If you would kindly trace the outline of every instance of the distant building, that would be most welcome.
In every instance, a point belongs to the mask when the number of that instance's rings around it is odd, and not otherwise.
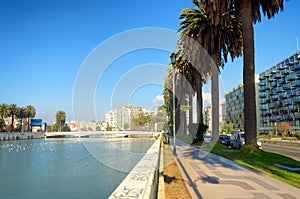
[[[74,132],[78,131],[79,127],[79,123],[78,122],[73,120],[73,121],[70,122],[70,128],[72,132]]]
[[[93,121],[85,122],[87,121],[82,121],[78,122],[78,130],[81,131],[96,131],[97,126],[97,122]]]
[[[128,105],[123,105],[125,106],[119,106],[117,109],[117,125],[119,130],[130,130],[131,124],[131,110],[132,106]]]
[[[212,119],[213,121],[212,114],[212,105],[210,105],[203,108],[203,120],[204,124],[206,124],[209,128],[208,127],[208,132],[212,133]],[[225,103],[223,103],[219,105],[219,130],[221,129],[225,121]]]
[[[113,129],[117,129],[117,110],[113,110],[106,112],[105,117],[105,121],[108,125],[108,127],[111,127]]]
[[[204,124],[208,126],[208,132],[210,132],[211,134],[212,130],[212,110],[211,105],[204,107],[203,110],[203,120]]]
[[[260,74],[260,83],[259,96],[261,105],[260,110],[261,127],[259,129],[261,133],[265,133],[274,132],[274,127],[280,122],[288,122],[292,127],[294,133],[300,133],[300,66],[300,50],[294,54],[288,57],[282,61],[276,64]]]

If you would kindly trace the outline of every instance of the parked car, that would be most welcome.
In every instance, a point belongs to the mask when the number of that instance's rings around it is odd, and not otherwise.
[[[229,146],[230,146],[231,142],[231,135],[229,134],[221,134],[219,137],[219,142],[224,145]]]
[[[204,142],[210,143],[209,142],[211,141],[212,137],[210,134],[204,134],[203,136]]]
[[[237,148],[240,149],[245,143],[245,136],[244,132],[233,132],[231,140],[231,144],[229,145],[233,148]],[[262,143],[259,139],[258,137],[256,143],[259,149],[262,149]]]

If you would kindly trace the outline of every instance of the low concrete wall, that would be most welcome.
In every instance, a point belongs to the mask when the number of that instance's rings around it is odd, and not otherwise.
[[[24,133],[18,132],[10,132],[6,133],[0,133],[0,141],[6,141],[17,140],[34,139],[43,139],[44,137],[44,133],[42,132],[35,133],[29,132]]]
[[[111,195],[109,198],[112,199],[130,198],[141,199],[148,199],[157,198],[158,176],[160,157],[160,151],[161,141],[162,140],[158,139],[147,152],[145,155],[138,163],[128,175]]]

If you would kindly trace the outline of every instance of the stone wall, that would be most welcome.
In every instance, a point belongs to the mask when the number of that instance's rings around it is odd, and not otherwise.
[[[133,169],[117,188],[111,195],[109,198],[112,199],[130,198],[141,199],[148,199],[157,198],[158,176],[159,171],[160,155],[160,151],[161,141],[159,138],[151,147],[144,156]]]

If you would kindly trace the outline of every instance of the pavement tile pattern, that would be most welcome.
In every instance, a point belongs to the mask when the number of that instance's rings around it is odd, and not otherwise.
[[[205,156],[202,156],[204,152],[197,148],[188,145],[176,139],[177,147],[177,162],[187,187],[193,198],[222,199],[241,199],[245,198],[266,199],[300,199],[300,189],[287,184],[261,173],[243,166],[219,156],[209,153]],[[170,143],[170,150],[172,150],[172,143]]]

